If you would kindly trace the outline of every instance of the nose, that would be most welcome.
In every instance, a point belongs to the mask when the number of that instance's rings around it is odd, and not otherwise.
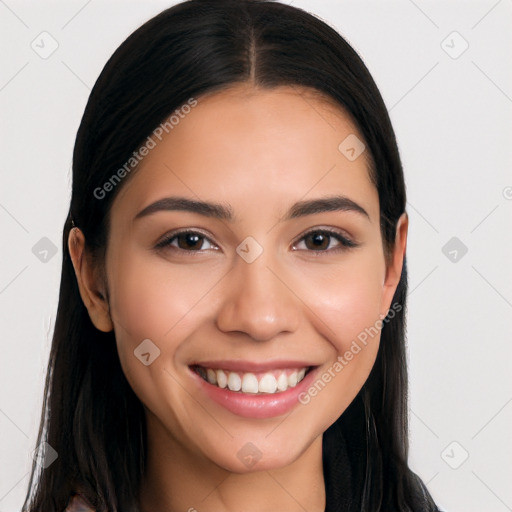
[[[259,341],[269,340],[282,333],[296,331],[298,327],[300,318],[300,301],[293,291],[293,283],[289,283],[290,279],[286,279],[283,272],[266,257],[266,250],[254,262],[248,263],[241,258],[236,258],[235,267],[230,273],[226,286],[227,292],[217,315],[217,327],[224,332],[239,332],[247,334],[253,339]]]

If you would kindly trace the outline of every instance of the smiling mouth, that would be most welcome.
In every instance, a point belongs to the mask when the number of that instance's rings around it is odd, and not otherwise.
[[[219,388],[242,393],[248,393],[256,395],[271,394],[278,394],[296,386],[315,367],[311,366],[300,368],[287,368],[279,369],[263,372],[243,372],[212,368],[207,368],[197,365],[189,367],[204,380],[210,384]]]

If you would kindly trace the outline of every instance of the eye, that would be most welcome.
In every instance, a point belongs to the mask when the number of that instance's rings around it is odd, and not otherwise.
[[[313,251],[318,253],[323,252],[336,252],[359,246],[358,244],[334,230],[322,229],[316,229],[310,231],[301,237],[298,244],[297,243],[293,245],[293,249],[297,250],[298,246],[304,241],[304,245],[307,250]],[[333,239],[338,243],[333,249],[332,245]]]
[[[191,252],[202,252],[205,250],[210,249],[217,250],[217,248],[206,235],[196,231],[186,230],[188,231],[175,232],[165,236],[161,241],[156,244],[155,248],[159,249],[164,248],[169,246],[181,250]],[[205,242],[210,246],[204,247]]]
[[[357,246],[359,245],[337,231],[326,229],[316,229],[310,231],[301,237],[298,242],[291,247],[295,250],[304,250],[298,246],[303,243],[307,251],[319,253],[324,252],[336,252]],[[200,232],[188,230],[168,234],[160,241],[156,244],[155,248],[160,249],[170,247],[179,251],[196,252],[203,252],[208,249],[215,250],[219,249],[207,236]],[[333,248],[333,242],[337,243]],[[205,243],[208,245],[204,248]]]

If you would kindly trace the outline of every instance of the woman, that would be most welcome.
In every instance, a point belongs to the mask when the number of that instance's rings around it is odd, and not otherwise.
[[[35,463],[24,511],[227,511],[438,511],[423,483],[408,467],[405,342],[407,213],[404,179],[395,138],[384,103],[364,63],[342,37],[326,24],[300,9],[275,2],[251,0],[191,0],[167,9],[134,32],[114,53],[95,84],[78,131],[74,152],[72,199],[63,234],[63,265],[58,312],[49,365],[38,445],[45,456],[45,441],[59,456],[39,474]]]

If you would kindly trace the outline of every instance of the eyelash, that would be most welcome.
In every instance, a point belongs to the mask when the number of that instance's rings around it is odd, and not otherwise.
[[[323,253],[336,253],[357,247],[360,244],[358,244],[334,230],[326,229],[314,229],[307,232],[298,239],[298,241],[293,243],[293,247],[310,235],[313,234],[317,234],[326,235],[337,240],[341,245],[333,249],[317,250],[312,250],[306,249],[306,252],[311,252],[318,256]],[[203,250],[188,250],[173,246],[170,244],[181,235],[191,234],[198,235],[202,238],[208,240],[211,245],[216,245],[206,235],[198,231],[190,230],[185,230],[172,233],[169,234],[156,244],[155,249],[163,249],[167,247],[171,247],[175,250],[192,253],[200,253],[205,251]]]
[[[336,253],[348,250],[349,249],[357,247],[359,244],[348,238],[340,234],[337,230],[325,229],[313,229],[307,232],[298,239],[298,243],[302,241],[307,237],[312,234],[317,234],[326,235],[337,240],[340,244],[338,247],[330,249],[322,250],[312,250],[306,249],[306,252],[310,252],[318,256],[324,253]],[[297,243],[296,243],[293,244],[294,248]]]

